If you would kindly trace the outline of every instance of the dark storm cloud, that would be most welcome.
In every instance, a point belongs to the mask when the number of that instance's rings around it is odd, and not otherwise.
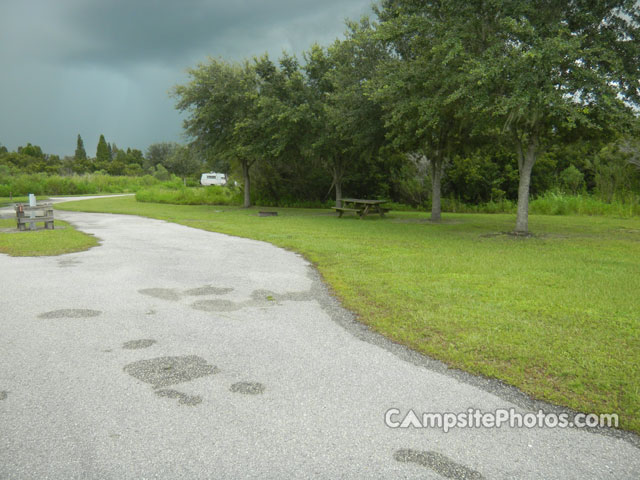
[[[308,35],[314,31],[322,35],[328,22],[342,23],[348,15],[354,13],[353,5],[350,9],[347,2],[334,0],[322,2],[311,0],[245,1],[195,0],[174,1],[168,0],[112,0],[83,3],[70,12],[66,28],[76,30],[79,34],[79,42],[70,52],[62,52],[64,59],[81,62],[119,65],[129,63],[175,63],[183,59],[205,54],[216,56],[228,53],[249,55],[266,50],[273,46],[269,42],[280,33],[282,47],[298,50],[308,47],[313,40]],[[360,12],[368,0],[352,2]],[[299,41],[304,38],[309,43],[304,45]]]
[[[167,93],[171,87],[186,80],[185,69],[205,60],[209,56],[239,61],[267,52],[275,59],[284,51],[298,55],[316,42],[326,46],[345,31],[345,18],[356,19],[370,11],[371,0],[235,0],[0,0],[0,142],[12,150],[29,142],[40,145],[46,153],[73,154],[77,133],[82,134],[88,154],[93,155],[100,133],[119,146],[145,149],[151,143],[163,141],[182,141],[181,119]]]

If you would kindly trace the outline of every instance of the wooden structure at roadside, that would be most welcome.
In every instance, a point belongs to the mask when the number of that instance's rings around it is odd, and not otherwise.
[[[51,203],[44,203],[33,207],[28,205],[18,204],[15,206],[17,225],[18,230],[22,231],[26,230],[26,225],[29,224],[29,230],[36,230],[36,223],[43,222],[46,229],[54,229],[54,217],[53,208]]]
[[[364,199],[342,198],[342,207],[331,207],[338,213],[339,218],[346,212],[352,212],[357,214],[361,218],[362,218],[371,213],[378,214],[383,217],[385,213],[389,211],[390,209],[382,207],[383,203],[387,203],[387,200],[368,200]]]

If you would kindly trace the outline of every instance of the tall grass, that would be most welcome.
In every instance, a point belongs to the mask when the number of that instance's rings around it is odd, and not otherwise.
[[[242,189],[230,186],[215,186],[188,188],[180,186],[176,188],[154,187],[142,189],[136,193],[136,201],[143,202],[184,205],[243,205]],[[252,204],[267,207],[318,208],[330,208],[333,202],[309,201],[290,199],[282,199],[276,202],[252,194]]]
[[[242,200],[242,191],[231,187],[213,186],[192,188],[186,187],[173,188],[159,187],[153,187],[140,190],[136,193],[136,200],[139,202],[145,202],[169,204],[184,205],[240,205]]]
[[[583,215],[592,216],[597,215],[619,217],[629,217],[640,215],[640,198],[635,195],[630,195],[619,197],[610,204],[594,196],[588,195],[567,195],[551,192],[546,192],[545,194],[533,200],[530,204],[530,213],[552,215]]]
[[[640,197],[632,194],[620,196],[609,204],[596,196],[586,194],[570,195],[550,191],[531,200],[529,207],[530,214],[554,215],[605,216],[626,218],[640,215]],[[517,209],[517,203],[509,200],[504,200],[477,205],[469,205],[454,199],[443,199],[443,211],[453,213],[502,213],[515,214]]]
[[[163,182],[150,175],[138,177],[122,176],[114,176],[95,173],[93,174],[66,176],[38,174],[0,175],[0,197],[18,196],[30,193],[38,195],[75,195],[105,193],[132,193],[144,188],[157,185],[176,188],[182,183],[177,177]]]

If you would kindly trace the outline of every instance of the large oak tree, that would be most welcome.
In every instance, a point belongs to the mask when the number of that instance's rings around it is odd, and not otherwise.
[[[177,100],[177,107],[180,111],[187,112],[188,116],[184,121],[185,130],[194,140],[195,147],[212,153],[240,166],[244,183],[244,208],[251,207],[251,195],[250,168],[261,156],[257,150],[254,135],[256,131],[255,119],[257,118],[258,80],[255,69],[247,62],[240,64],[227,62],[211,58],[208,62],[199,64],[196,68],[187,70],[191,80],[187,84],[174,87],[172,94]]]

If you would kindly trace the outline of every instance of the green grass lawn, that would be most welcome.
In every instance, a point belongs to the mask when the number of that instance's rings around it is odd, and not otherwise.
[[[360,220],[352,216],[340,219],[324,210],[278,209],[279,217],[257,217],[257,209],[245,210],[232,207],[184,206],[137,203],[132,197],[83,201],[56,206],[71,210],[136,214],[167,220],[202,229],[262,240],[303,253],[319,270],[346,307],[357,313],[362,321],[389,338],[469,372],[498,378],[536,397],[589,413],[619,413],[622,428],[640,432],[640,218],[530,216],[530,226],[535,238],[518,238],[500,233],[514,229],[514,215],[445,214],[443,224],[427,223],[427,214],[412,212],[393,212],[383,219],[373,216]]]
[[[93,236],[76,230],[66,222],[55,220],[55,230],[46,230],[42,228],[42,224],[38,224],[38,230],[18,232],[16,226],[16,221],[12,219],[6,220],[0,219],[0,229],[12,229],[16,232],[0,232],[0,253],[8,254],[12,256],[49,256],[86,250],[98,244],[98,240]]]

